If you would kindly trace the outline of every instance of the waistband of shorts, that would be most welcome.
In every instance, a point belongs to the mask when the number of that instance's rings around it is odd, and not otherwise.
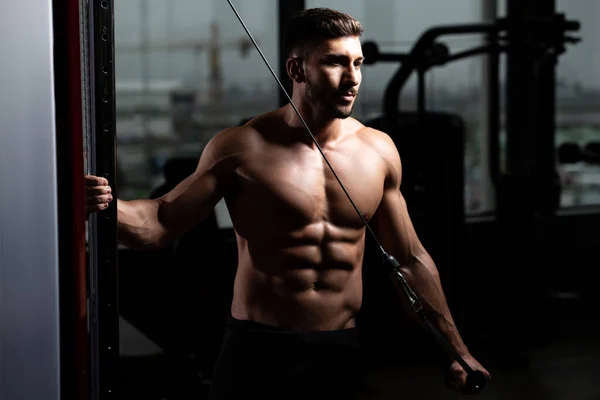
[[[357,343],[358,339],[358,332],[356,327],[332,330],[314,331],[304,331],[290,330],[250,320],[240,320],[228,314],[227,321],[227,327],[235,331],[253,333],[261,333],[267,335],[271,334],[275,336],[287,337],[300,339],[305,342],[346,344],[353,345]]]

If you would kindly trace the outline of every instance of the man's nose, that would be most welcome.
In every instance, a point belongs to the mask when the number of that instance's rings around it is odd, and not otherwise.
[[[347,86],[353,86],[351,87],[357,86],[360,82],[360,78],[361,74],[360,69],[353,67],[355,66],[350,66],[350,67],[346,69],[344,77],[344,85]]]

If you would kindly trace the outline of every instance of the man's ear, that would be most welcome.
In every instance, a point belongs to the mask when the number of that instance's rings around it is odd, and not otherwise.
[[[286,62],[286,70],[288,75],[294,82],[298,83],[302,83],[306,81],[306,78],[302,60],[300,57],[289,57]]]

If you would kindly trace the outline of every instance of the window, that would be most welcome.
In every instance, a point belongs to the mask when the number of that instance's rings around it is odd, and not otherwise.
[[[582,206],[600,204],[600,164],[598,147],[600,142],[600,78],[596,72],[600,67],[600,57],[596,51],[600,44],[600,31],[596,27],[595,17],[600,11],[600,4],[593,0],[584,0],[575,2],[564,0],[557,0],[556,5],[556,12],[565,14],[566,19],[580,21],[580,30],[572,35],[583,38],[580,43],[566,45],[566,52],[559,57],[556,72],[556,123],[555,142],[557,158],[557,167],[562,187],[560,203],[561,208],[566,209]],[[498,16],[506,16],[506,0],[499,0],[498,5]]]
[[[600,56],[597,50],[600,46],[600,29],[597,28],[596,17],[600,11],[600,4],[594,0],[573,1],[557,0],[557,12],[565,13],[568,19],[578,20],[581,25],[580,30],[576,35],[584,39],[575,45],[568,46],[567,51],[561,57],[558,62],[556,87],[557,99],[557,120],[556,143],[560,159],[559,170],[563,187],[561,202],[562,208],[600,204],[600,74]]]
[[[207,141],[224,128],[240,125],[241,121],[278,107],[278,87],[227,2],[203,0],[133,0],[115,2],[115,50],[118,165],[118,188],[120,198],[127,199],[151,196],[165,182],[164,169],[168,160],[197,159]],[[278,56],[278,2],[274,0],[236,0],[234,4],[267,58],[276,66]],[[191,163],[181,162],[182,171],[187,177]]]
[[[114,2],[117,141],[117,191],[120,199],[154,198],[168,191],[195,170],[200,155],[207,142],[219,132],[279,106],[279,88],[227,2],[207,0],[129,0]],[[124,398],[180,398],[185,392],[191,398],[202,398],[213,366],[213,349],[219,349],[218,330],[228,304],[229,272],[235,269],[235,251],[225,239],[229,232],[215,230],[212,215],[206,224],[170,246],[150,253],[119,247],[119,313],[120,351],[118,388]],[[264,54],[273,65],[277,65],[279,41],[278,0],[234,0],[234,4]],[[223,200],[215,208],[215,218],[219,229],[233,226]],[[203,315],[201,324],[194,316],[199,313]]]

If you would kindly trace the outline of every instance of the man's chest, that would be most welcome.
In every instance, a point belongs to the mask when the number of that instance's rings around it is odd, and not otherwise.
[[[337,225],[359,227],[363,224],[345,192],[350,196],[355,205],[367,220],[376,210],[382,197],[385,175],[385,165],[376,152],[370,148],[362,149],[355,146],[345,146],[331,150],[324,149],[329,165],[318,150],[304,149],[266,149],[247,158],[237,171],[240,181],[240,198],[246,206],[256,210],[266,211],[271,215],[292,220],[305,222],[328,221]]]

